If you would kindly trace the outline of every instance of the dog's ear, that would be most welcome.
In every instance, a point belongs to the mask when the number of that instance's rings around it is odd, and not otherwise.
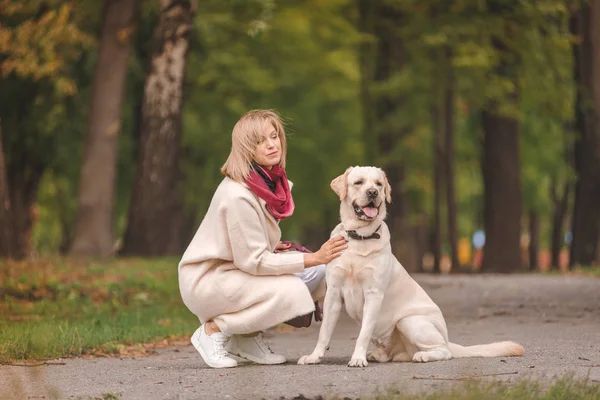
[[[384,180],[385,189],[386,199],[387,203],[391,203],[392,199],[391,194],[391,186],[384,171],[382,170],[381,170],[383,174]]]
[[[347,179],[348,175],[352,169],[350,166],[343,174],[337,177],[331,182],[330,186],[335,193],[339,196],[340,200],[344,200],[347,194]]]

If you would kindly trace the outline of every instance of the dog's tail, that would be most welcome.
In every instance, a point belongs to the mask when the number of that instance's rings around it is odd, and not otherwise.
[[[502,342],[496,342],[488,344],[468,346],[463,346],[453,343],[449,343],[449,348],[454,358],[477,357],[490,357],[513,356],[522,356],[524,353],[524,348],[519,344],[509,341],[504,341]]]

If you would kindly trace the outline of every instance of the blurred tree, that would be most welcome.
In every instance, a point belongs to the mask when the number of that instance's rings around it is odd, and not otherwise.
[[[189,33],[192,28],[193,16],[195,6],[192,1],[165,0],[160,2],[160,14],[154,35],[151,70],[146,79],[143,104],[141,110],[141,134],[138,153],[137,169],[129,211],[128,222],[122,254],[153,255],[178,254],[184,250],[181,235],[181,223],[184,216],[183,211],[179,164],[180,156],[180,144],[184,76],[189,45]]]
[[[455,270],[459,268],[457,245],[458,241],[457,214],[455,192],[454,145],[455,95],[454,68],[452,64],[452,49],[448,43],[444,46],[435,48],[433,57],[437,60],[436,74],[431,80],[438,89],[433,91],[435,97],[433,101],[434,113],[433,117],[434,131],[434,166],[435,192],[433,245],[434,257],[434,272],[439,273],[442,253],[442,215],[441,211],[442,199],[446,199],[447,233],[451,264],[451,268]]]
[[[451,268],[456,271],[460,266],[458,259],[458,235],[457,212],[455,184],[455,117],[456,112],[455,105],[456,98],[455,93],[455,74],[452,62],[452,47],[446,45],[443,50],[444,58],[444,65],[446,65],[444,90],[443,94],[444,126],[444,158],[447,211],[447,221],[448,237],[451,260]]]
[[[574,115],[574,96],[572,46],[572,36],[569,29],[569,11],[564,1],[546,2],[544,8],[525,2],[524,12],[530,26],[520,38],[518,45],[522,62],[519,74],[521,124],[520,129],[521,171],[523,191],[523,209],[528,215],[535,214],[539,222],[539,230],[536,234],[536,223],[529,228],[529,261],[536,259],[536,242],[541,250],[545,248],[545,242],[552,247],[551,252],[554,265],[558,265],[558,255],[563,243],[563,231],[562,226],[567,215],[567,206],[569,199],[568,188],[572,179],[571,165],[572,161],[572,135],[570,131]]]
[[[213,0],[199,2],[187,76],[188,94],[184,111],[182,164],[185,177],[185,207],[194,210],[195,224],[202,218],[215,189],[222,177],[219,170],[231,147],[231,131],[237,119],[248,110],[255,108],[275,108],[283,116],[288,136],[288,178],[294,182],[293,192],[296,205],[295,215],[281,223],[284,238],[300,242],[313,249],[322,244],[339,220],[339,201],[329,186],[332,179],[343,172],[346,166],[360,164],[364,158],[360,127],[359,76],[355,50],[359,36],[350,21],[353,0],[292,2],[276,3],[264,0],[229,2]]]
[[[492,48],[496,51],[497,59],[492,71],[495,78],[506,87],[501,100],[493,99],[483,106],[482,115],[482,124],[484,132],[483,160],[484,198],[484,222],[486,237],[482,269],[487,272],[510,272],[520,268],[521,263],[520,242],[520,225],[522,204],[520,171],[519,126],[517,111],[518,88],[517,75],[521,60],[517,49],[510,45],[517,37],[521,17],[519,6],[502,0],[488,1],[488,11],[500,26],[499,32],[494,32],[491,38]]]
[[[581,265],[590,265],[597,262],[597,247],[600,236],[600,158],[600,0],[591,0],[587,2],[580,2],[573,16],[572,24],[573,34],[578,38],[578,43],[574,46],[575,64],[575,79],[577,86],[576,125],[576,134],[574,151],[576,179],[572,227],[573,238],[570,251],[570,266]]]
[[[553,209],[552,214],[551,240],[550,244],[551,256],[551,267],[554,268],[559,269],[560,265],[560,253],[562,249],[564,241],[564,230],[565,218],[568,210],[569,200],[572,185],[569,181],[563,185],[562,190],[553,182],[551,189],[551,196]]]
[[[407,190],[406,176],[407,172],[405,161],[398,156],[402,148],[402,143],[410,132],[410,126],[398,118],[399,110],[407,104],[406,92],[392,83],[403,73],[410,57],[399,28],[406,24],[407,16],[405,11],[392,2],[379,0],[377,1],[359,1],[359,28],[371,41],[371,45],[364,44],[361,49],[361,71],[364,75],[362,86],[362,100],[364,124],[364,142],[367,149],[367,162],[377,165],[384,169],[393,191],[393,201],[388,207],[387,223],[391,231],[392,248],[407,270],[416,271],[421,269],[421,259],[415,229],[410,219],[410,200]]]
[[[2,143],[3,140],[2,135],[1,119],[0,121],[0,256],[5,257],[11,257],[14,251],[11,236],[12,233],[10,229],[11,223],[10,217],[11,213],[11,209],[8,184],[7,179],[6,163]]]
[[[73,240],[70,251],[74,255],[96,256],[105,257],[113,253],[114,244],[114,231],[113,218],[116,163],[119,133],[121,129],[122,101],[135,18],[137,13],[137,0],[106,0],[100,40],[98,58],[94,72],[94,79],[84,153],[79,181],[78,203]]]
[[[539,216],[538,212],[534,210],[530,210],[528,214],[528,224],[529,222],[528,231],[529,235],[528,258],[528,263],[530,271],[534,271],[539,268],[539,264],[538,260],[540,249],[540,225]]]
[[[179,158],[181,181],[184,217],[170,237],[189,237],[205,210],[216,185],[222,178],[218,171],[229,150],[231,128],[239,116],[251,108],[277,108],[286,120],[289,139],[288,174],[295,184],[296,215],[282,223],[284,237],[318,247],[338,220],[338,202],[328,183],[349,165],[368,163],[384,167],[395,181],[389,219],[399,214],[409,241],[394,233],[394,250],[408,268],[418,267],[428,244],[424,238],[434,225],[435,162],[442,172],[440,195],[440,252],[452,254],[450,178],[456,183],[456,229],[463,238],[483,226],[483,182],[479,162],[482,152],[482,109],[499,111],[499,115],[518,118],[523,219],[532,212],[538,216],[541,248],[545,240],[562,243],[560,228],[554,230],[549,221],[570,219],[570,209],[561,216],[561,205],[570,201],[563,190],[572,178],[565,155],[573,109],[571,44],[565,18],[569,13],[564,0],[501,2],[513,11],[502,17],[487,11],[488,2],[448,1],[338,0],[296,2],[207,0],[200,3],[190,41]],[[13,31],[26,19],[35,15],[40,4],[52,11],[66,5],[77,6],[67,19],[79,21],[79,29],[95,32],[101,20],[98,4],[51,0],[5,3],[35,10],[8,18],[3,11],[0,30],[1,62],[8,60],[12,72],[3,80],[0,101],[7,181],[37,182],[30,206],[20,200],[13,203],[33,220],[39,218],[34,237],[38,252],[50,252],[69,246],[77,204],[75,200],[86,119],[97,51],[87,51],[87,45],[75,46],[76,34],[65,35],[57,56],[62,68],[37,80],[16,74],[45,63],[31,57],[17,69],[15,61],[29,57],[16,51],[31,44],[7,45],[5,31]],[[132,190],[135,180],[136,161],[141,159],[144,88],[153,52],[152,34],[158,23],[159,1],[140,3],[136,36],[129,59],[122,110],[122,134],[118,136],[117,170],[112,217],[116,239],[127,231],[127,222],[136,219]],[[448,163],[452,146],[447,127],[455,127],[455,171]],[[503,76],[497,67],[503,63],[516,69],[516,83]],[[434,156],[434,132],[441,134],[442,155]],[[507,51],[494,48],[492,41],[500,37]],[[42,36],[56,37],[56,31],[45,30]],[[13,42],[25,37],[25,30],[12,38]],[[450,91],[446,85],[447,75],[452,75]],[[35,40],[36,46],[55,42]],[[431,117],[435,106],[441,118]],[[60,23],[43,28],[62,29]],[[75,86],[78,93],[64,93]],[[518,86],[518,100],[511,93]],[[548,196],[554,185],[556,196]]]
[[[433,230],[432,234],[433,238],[432,244],[433,260],[433,273],[441,273],[440,267],[442,256],[442,217],[441,212],[443,196],[445,157],[444,150],[445,116],[443,100],[443,95],[444,89],[438,96],[437,101],[433,101],[433,140],[434,180],[434,191]],[[432,81],[438,82],[440,76],[444,76],[447,65],[441,64],[434,77],[432,77]]]
[[[75,12],[80,4],[76,1],[49,0],[45,1],[16,1],[2,0],[0,6],[0,69],[2,76],[2,89],[0,93],[0,120],[2,124],[2,141],[5,181],[0,187],[6,212],[3,229],[8,229],[8,234],[0,235],[0,256],[21,258],[31,253],[31,231],[37,216],[35,202],[40,182],[59,145],[65,113],[77,90],[76,82],[72,77],[72,66],[86,48],[93,44],[93,39],[78,27],[77,20],[80,16]]]

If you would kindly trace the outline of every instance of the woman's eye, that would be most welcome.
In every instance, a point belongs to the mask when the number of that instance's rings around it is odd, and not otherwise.
[[[363,181],[361,180],[357,181],[353,184],[358,185],[362,185],[363,183]]]

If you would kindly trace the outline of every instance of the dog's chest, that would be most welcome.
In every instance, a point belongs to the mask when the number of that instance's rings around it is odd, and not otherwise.
[[[356,257],[350,250],[341,256],[336,264],[335,271],[336,269],[336,279],[343,287],[347,287],[348,289],[356,287],[360,289],[364,284],[369,282],[372,278],[373,274],[373,269],[369,261],[361,257]]]
[[[356,262],[356,260],[340,260],[344,262],[340,266],[336,267],[334,275],[341,288],[345,306],[347,312],[352,319],[358,322],[362,320],[362,316],[364,303],[364,288],[370,286],[373,279],[373,270],[367,262]]]

